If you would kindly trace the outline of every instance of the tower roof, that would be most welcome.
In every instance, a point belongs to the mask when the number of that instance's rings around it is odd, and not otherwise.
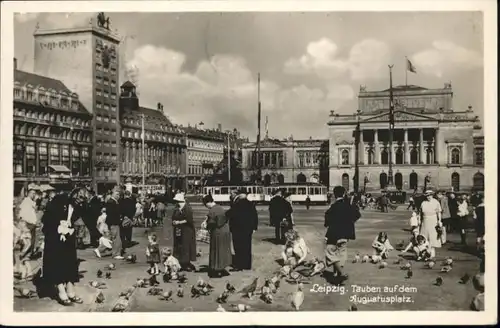
[[[123,88],[135,88],[135,85],[131,82],[128,80],[120,86]]]

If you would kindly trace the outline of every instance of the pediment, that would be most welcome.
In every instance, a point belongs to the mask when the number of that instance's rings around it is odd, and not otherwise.
[[[394,120],[397,121],[436,121],[437,119],[436,118],[431,116],[403,111],[395,111],[394,114]],[[361,122],[388,122],[389,120],[389,113],[388,112],[381,114],[364,120]]]

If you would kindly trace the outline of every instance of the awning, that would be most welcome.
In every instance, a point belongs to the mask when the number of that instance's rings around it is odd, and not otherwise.
[[[64,165],[49,165],[49,169],[50,167],[54,172],[59,173],[71,173],[71,171]]]

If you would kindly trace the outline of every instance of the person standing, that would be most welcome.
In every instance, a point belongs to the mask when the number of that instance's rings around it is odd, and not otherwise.
[[[311,202],[311,200],[309,196],[308,194],[305,200],[306,209],[309,210]]]
[[[467,201],[467,197],[466,195],[462,195],[459,199],[457,203],[458,205],[458,209],[457,213],[458,217],[458,227],[460,232],[461,242],[462,246],[466,246],[466,231],[468,224],[469,206]]]
[[[448,205],[450,213],[451,218],[450,221],[450,228],[449,232],[455,231],[453,232],[459,231],[458,226],[459,228],[458,207],[458,203],[456,198],[455,193],[451,192],[449,196]]]
[[[476,239],[476,246],[478,250],[479,251],[484,245],[485,223],[485,213],[484,200],[483,195],[479,194],[477,196],[477,204],[475,208],[476,217],[475,221]]]
[[[231,208],[226,213],[226,215],[229,219],[229,226],[232,237],[234,252],[235,252],[232,271],[250,270],[252,266],[252,241],[253,233],[258,229],[258,215],[254,204],[247,199],[246,190],[242,189],[234,199]]]
[[[122,219],[120,231],[120,237],[122,241],[122,247],[125,249],[132,246],[132,242],[133,222],[135,216],[136,210],[136,201],[132,197],[132,193],[128,190],[124,190],[124,197],[119,201],[121,215]]]
[[[210,234],[209,266],[209,277],[214,278],[225,276],[230,274],[225,269],[231,265],[231,235],[228,222],[229,220],[225,213],[225,210],[219,205],[215,203],[211,195],[207,195],[203,197],[203,205],[209,209],[207,217],[207,229]]]
[[[275,228],[275,239],[277,244],[284,244],[284,239],[283,237],[285,232],[282,224],[284,220],[287,226],[292,226],[292,214],[293,210],[291,205],[283,196],[283,190],[279,189],[275,192],[275,196],[271,200],[269,205],[269,209],[270,219],[272,224]]]
[[[28,256],[30,257],[34,255],[35,248],[36,242],[36,231],[38,223],[37,208],[36,202],[37,200],[37,193],[39,190],[38,186],[32,184],[28,186],[28,191],[27,195],[19,205],[19,220],[24,222],[31,235],[30,244],[27,248],[25,253],[21,255],[21,259]]]
[[[172,222],[174,233],[174,256],[178,259],[182,269],[186,271],[195,271],[195,267],[191,262],[196,260],[196,240],[195,231],[192,208],[186,201],[183,193],[178,193],[174,196],[173,200],[177,203],[172,216]]]
[[[75,303],[79,304],[84,303],[82,299],[76,295],[75,287],[75,283],[79,282],[79,264],[77,254],[74,222],[84,214],[85,191],[81,188],[76,188],[71,192],[69,196],[62,194],[58,195],[48,204],[47,209],[42,217],[43,231],[45,238],[45,245],[42,268],[42,276],[43,282],[49,286],[57,287],[58,297],[58,302],[64,306],[69,306]]]
[[[125,258],[122,256],[123,248],[122,250],[121,229],[121,213],[119,204],[120,194],[119,189],[114,189],[111,193],[109,198],[106,203],[105,207],[106,209],[106,222],[108,225],[111,239],[113,247],[112,252],[112,256],[117,260],[121,260]]]
[[[441,207],[442,210],[441,215],[443,226],[442,234],[441,238],[442,244],[445,244],[447,240],[447,233],[448,227],[450,224],[451,216],[448,203],[448,199],[444,192],[445,191],[439,191],[437,195],[437,198],[440,203]]]
[[[440,248],[442,244],[441,239],[438,233],[438,226],[442,227],[441,215],[442,211],[441,206],[438,200],[433,197],[434,193],[432,190],[426,190],[424,194],[426,198],[421,202],[419,213],[420,211],[421,219],[420,234],[424,236],[429,243],[430,247],[430,255],[431,259],[434,259],[436,255],[436,248]]]
[[[381,212],[386,213],[388,213],[388,203],[389,201],[387,196],[386,193],[383,193],[379,200],[380,208]]]
[[[327,229],[326,236],[325,262],[327,267],[333,267],[332,276],[340,283],[348,279],[348,275],[343,272],[343,267],[347,258],[347,244],[349,240],[355,240],[355,223],[361,216],[360,212],[345,199],[345,188],[341,186],[336,186],[333,191],[334,196],[336,200],[325,213],[325,221],[324,225]]]
[[[89,192],[89,199],[87,203],[87,210],[85,211],[86,217],[83,219],[89,231],[90,239],[90,243],[92,247],[98,247],[99,243],[99,239],[101,235],[97,228],[97,220],[101,213],[103,207],[103,203],[96,193],[92,189]]]

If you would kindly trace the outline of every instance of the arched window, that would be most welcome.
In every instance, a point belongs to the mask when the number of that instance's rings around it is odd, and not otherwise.
[[[342,165],[348,165],[349,163],[349,151],[347,150],[343,150],[341,154],[341,159]]]
[[[315,173],[313,173],[310,178],[310,182],[314,183],[318,183],[319,181],[319,176]]]
[[[476,190],[484,190],[484,176],[482,173],[478,172],[473,176],[473,189]]]
[[[284,176],[283,174],[279,174],[277,178],[278,179],[278,183],[280,184],[284,184]]]
[[[418,177],[417,173],[413,172],[409,174],[409,188],[413,190],[418,188]]]
[[[267,173],[264,177],[264,185],[268,186],[269,184],[270,186],[271,180],[271,176],[268,174]]]
[[[344,190],[349,191],[349,186],[350,182],[349,175],[346,173],[345,172],[342,176],[342,186],[346,189]]]
[[[451,184],[454,192],[456,192],[460,190],[460,176],[457,172],[453,172],[451,176]]]
[[[402,149],[401,148],[397,148],[395,156],[396,164],[403,164],[404,162],[404,153]]]
[[[428,148],[426,151],[426,164],[433,164],[433,150]]]
[[[367,156],[367,164],[370,165],[374,164],[374,151],[370,149],[369,151],[368,149]]]
[[[381,153],[381,164],[385,164],[385,165],[389,163],[389,155],[387,150],[385,149],[383,149]]]
[[[398,172],[399,173],[396,173],[394,177],[395,179],[395,187],[399,190],[401,190],[403,186],[403,178],[402,174]]]
[[[410,164],[418,164],[418,150],[416,148],[412,148],[410,152]]]
[[[379,177],[380,183],[380,188],[384,190],[387,185],[387,174],[383,172],[380,175],[380,179]]]
[[[299,173],[297,176],[297,183],[305,183],[306,181],[306,177],[303,173]]]
[[[451,164],[460,164],[461,161],[460,150],[459,148],[453,148],[451,151]]]

